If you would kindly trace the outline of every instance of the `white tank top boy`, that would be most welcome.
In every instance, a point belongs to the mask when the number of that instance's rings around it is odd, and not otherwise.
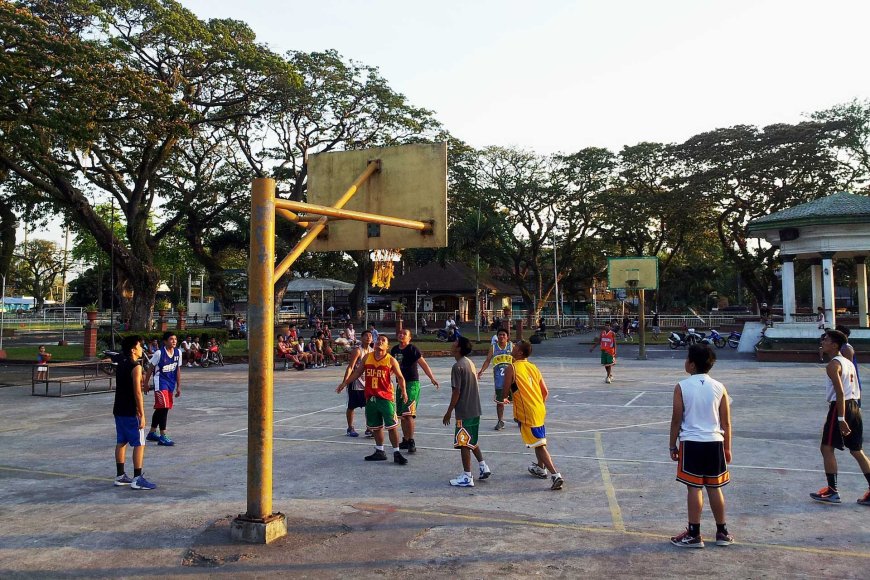
[[[834,359],[840,363],[840,377],[843,388],[844,396],[844,400],[860,399],[859,390],[857,384],[856,371],[853,363],[841,355],[837,355]],[[833,384],[830,378],[826,376],[827,384],[827,402],[836,402],[836,395]]]
[[[679,382],[684,407],[682,424],[679,437],[681,441],[690,441],[709,442],[724,441],[724,432],[721,427],[719,412],[720,403],[725,391],[724,385],[705,374],[697,374]]]

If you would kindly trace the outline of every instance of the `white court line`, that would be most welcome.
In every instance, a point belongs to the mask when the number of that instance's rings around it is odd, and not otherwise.
[[[627,459],[578,455],[569,455],[550,453],[553,458],[614,462],[621,463],[668,465],[673,465],[674,461],[666,460],[653,460]],[[364,446],[374,446],[372,438],[361,441],[350,441],[342,439],[322,439],[273,437],[274,440],[293,442],[324,443],[339,445]],[[783,471],[807,473],[822,473],[824,470],[783,467],[740,465],[730,464],[728,469],[743,469],[763,471]],[[533,455],[532,451],[501,451],[488,449],[485,454],[512,455]],[[417,449],[455,453],[456,449],[452,447],[445,448],[441,447],[417,446]],[[840,470],[839,474],[856,475],[862,475],[862,472],[844,471]],[[240,438],[244,436],[232,434],[226,434],[226,436]]]
[[[629,407],[635,401],[646,393],[646,391],[643,391],[640,393],[624,405],[624,407]]]
[[[284,418],[273,422],[273,425],[287,421],[323,412],[340,408],[344,408],[348,405],[345,403],[339,405],[304,414],[299,415],[291,417]],[[247,431],[247,427],[244,428],[220,434],[221,436],[230,435],[243,431]]]

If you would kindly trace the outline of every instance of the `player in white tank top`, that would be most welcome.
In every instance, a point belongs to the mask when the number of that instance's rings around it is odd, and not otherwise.
[[[679,382],[683,403],[684,412],[679,437],[680,441],[724,441],[723,430],[720,423],[719,409],[722,397],[726,391],[723,384],[713,379],[707,374],[695,374],[686,379]]]
[[[860,396],[857,385],[856,369],[852,362],[841,355],[837,355],[832,359],[839,362],[840,366],[840,379],[843,389],[844,400],[859,400]],[[836,402],[836,392],[833,382],[830,377],[826,377],[827,395],[827,402]]]

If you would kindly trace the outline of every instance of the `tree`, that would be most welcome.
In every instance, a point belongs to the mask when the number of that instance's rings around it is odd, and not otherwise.
[[[18,273],[18,286],[21,291],[31,294],[35,298],[37,310],[42,310],[45,301],[58,278],[63,272],[65,266],[62,252],[55,243],[47,240],[34,239],[20,245],[15,257],[16,261],[15,268]]]
[[[166,211],[157,229],[149,230],[147,221],[166,195],[166,167],[188,139],[237,118],[258,114],[296,80],[289,64],[256,43],[250,28],[230,19],[203,22],[172,0],[104,0],[99,2],[30,0],[0,6],[0,29],[6,42],[16,50],[5,50],[0,65],[0,101],[3,107],[0,118],[10,130],[0,132],[0,167],[42,193],[83,228],[91,232],[102,251],[114,256],[116,273],[129,285],[133,326],[143,329],[149,319],[159,278],[154,252],[184,217],[176,211]],[[114,197],[126,221],[125,239],[120,241],[90,205],[90,191]]]

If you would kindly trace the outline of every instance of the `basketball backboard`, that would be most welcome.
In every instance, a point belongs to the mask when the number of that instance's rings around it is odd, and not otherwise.
[[[608,258],[608,288],[613,289],[646,289],[653,290],[658,289],[658,259],[654,257],[625,257],[623,258]]]
[[[434,248],[447,246],[447,143],[425,143],[361,150],[323,153],[310,156],[308,164],[308,202],[317,205],[332,206],[365,169],[370,160],[380,160],[380,171],[369,177],[343,209],[421,221],[431,221],[433,226],[431,235],[403,228],[349,220],[330,220],[326,231],[309,246],[309,251],[329,251],[391,249],[425,247]]]

